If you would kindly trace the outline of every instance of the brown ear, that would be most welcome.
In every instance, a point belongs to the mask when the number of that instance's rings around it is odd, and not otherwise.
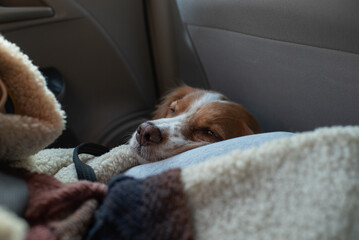
[[[172,102],[178,100],[182,98],[186,95],[194,91],[195,91],[195,89],[186,85],[184,85],[173,90],[163,97],[163,98],[160,104],[158,105],[157,106],[155,111],[153,114],[153,120],[161,118],[165,118],[167,114],[169,108]]]
[[[250,135],[260,133],[262,132],[260,127],[258,123],[252,114],[246,109],[241,105],[233,102],[228,102],[225,106],[227,107],[227,111],[231,114],[232,118],[237,120],[236,123],[237,128],[240,132],[237,132],[238,136]],[[230,106],[231,110],[229,112],[228,109]]]
[[[254,134],[254,131],[248,127],[248,125],[246,123],[242,122],[242,127],[241,131],[242,129],[242,134],[243,136],[247,135],[251,135]]]

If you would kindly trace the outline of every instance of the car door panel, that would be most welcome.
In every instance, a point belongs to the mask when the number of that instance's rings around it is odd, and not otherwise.
[[[64,76],[66,88],[64,96],[61,103],[67,114],[67,136],[76,140],[71,141],[67,138],[59,142],[57,146],[67,146],[69,141],[73,144],[85,141],[91,141],[113,146],[124,140],[124,135],[132,131],[149,113],[152,109],[156,99],[155,85],[144,17],[142,1],[132,1],[126,5],[123,0],[120,5],[115,3],[117,1],[103,1],[104,12],[112,13],[111,21],[94,10],[91,6],[91,1],[49,0],[43,2],[54,9],[55,15],[53,17],[0,24],[1,33],[9,40],[19,45],[24,52],[41,68],[51,67],[55,68]],[[128,11],[132,14],[115,14],[116,9],[121,12]],[[115,27],[116,21],[120,24]]]

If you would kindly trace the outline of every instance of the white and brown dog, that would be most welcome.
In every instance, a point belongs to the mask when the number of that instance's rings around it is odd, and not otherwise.
[[[157,106],[157,109],[154,114],[153,120],[142,123],[129,141],[130,146],[140,155],[144,162],[152,162],[164,159],[197,147],[216,142],[236,137],[253,134],[261,132],[259,125],[253,116],[244,108],[240,105],[230,101],[226,97],[219,93],[212,91],[197,89],[186,86],[183,86],[174,90],[164,98],[161,104]]]

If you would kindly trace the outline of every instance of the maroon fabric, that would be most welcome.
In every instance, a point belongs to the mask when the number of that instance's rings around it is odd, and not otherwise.
[[[60,182],[53,177],[43,174],[25,174],[25,178],[27,182],[29,190],[29,199],[28,206],[25,217],[30,226],[27,236],[27,240],[58,239],[65,239],[70,237],[72,239],[81,239],[83,235],[87,232],[92,216],[99,203],[104,197],[107,190],[107,185],[85,181],[81,181],[66,185]]]

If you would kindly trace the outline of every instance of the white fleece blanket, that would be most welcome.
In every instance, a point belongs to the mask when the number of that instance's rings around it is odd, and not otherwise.
[[[272,141],[258,147],[243,151],[237,150],[223,156],[214,158],[183,170],[182,177],[193,219],[196,233],[196,239],[256,239],[260,240],[267,239],[295,239],[308,240],[329,239],[336,240],[340,239],[351,240],[359,239],[359,127],[336,127],[334,128],[324,128],[314,131]]]
[[[50,175],[65,183],[70,183],[78,181],[76,170],[72,159],[73,153],[73,149],[60,149],[46,149],[24,160],[13,161],[11,166],[26,169],[32,172],[43,173]],[[123,172],[128,169],[139,164],[139,157],[129,145],[122,145],[112,149],[109,152],[98,157],[86,154],[80,154],[80,160],[92,167],[96,175],[98,181],[106,184],[113,177],[118,174]]]

